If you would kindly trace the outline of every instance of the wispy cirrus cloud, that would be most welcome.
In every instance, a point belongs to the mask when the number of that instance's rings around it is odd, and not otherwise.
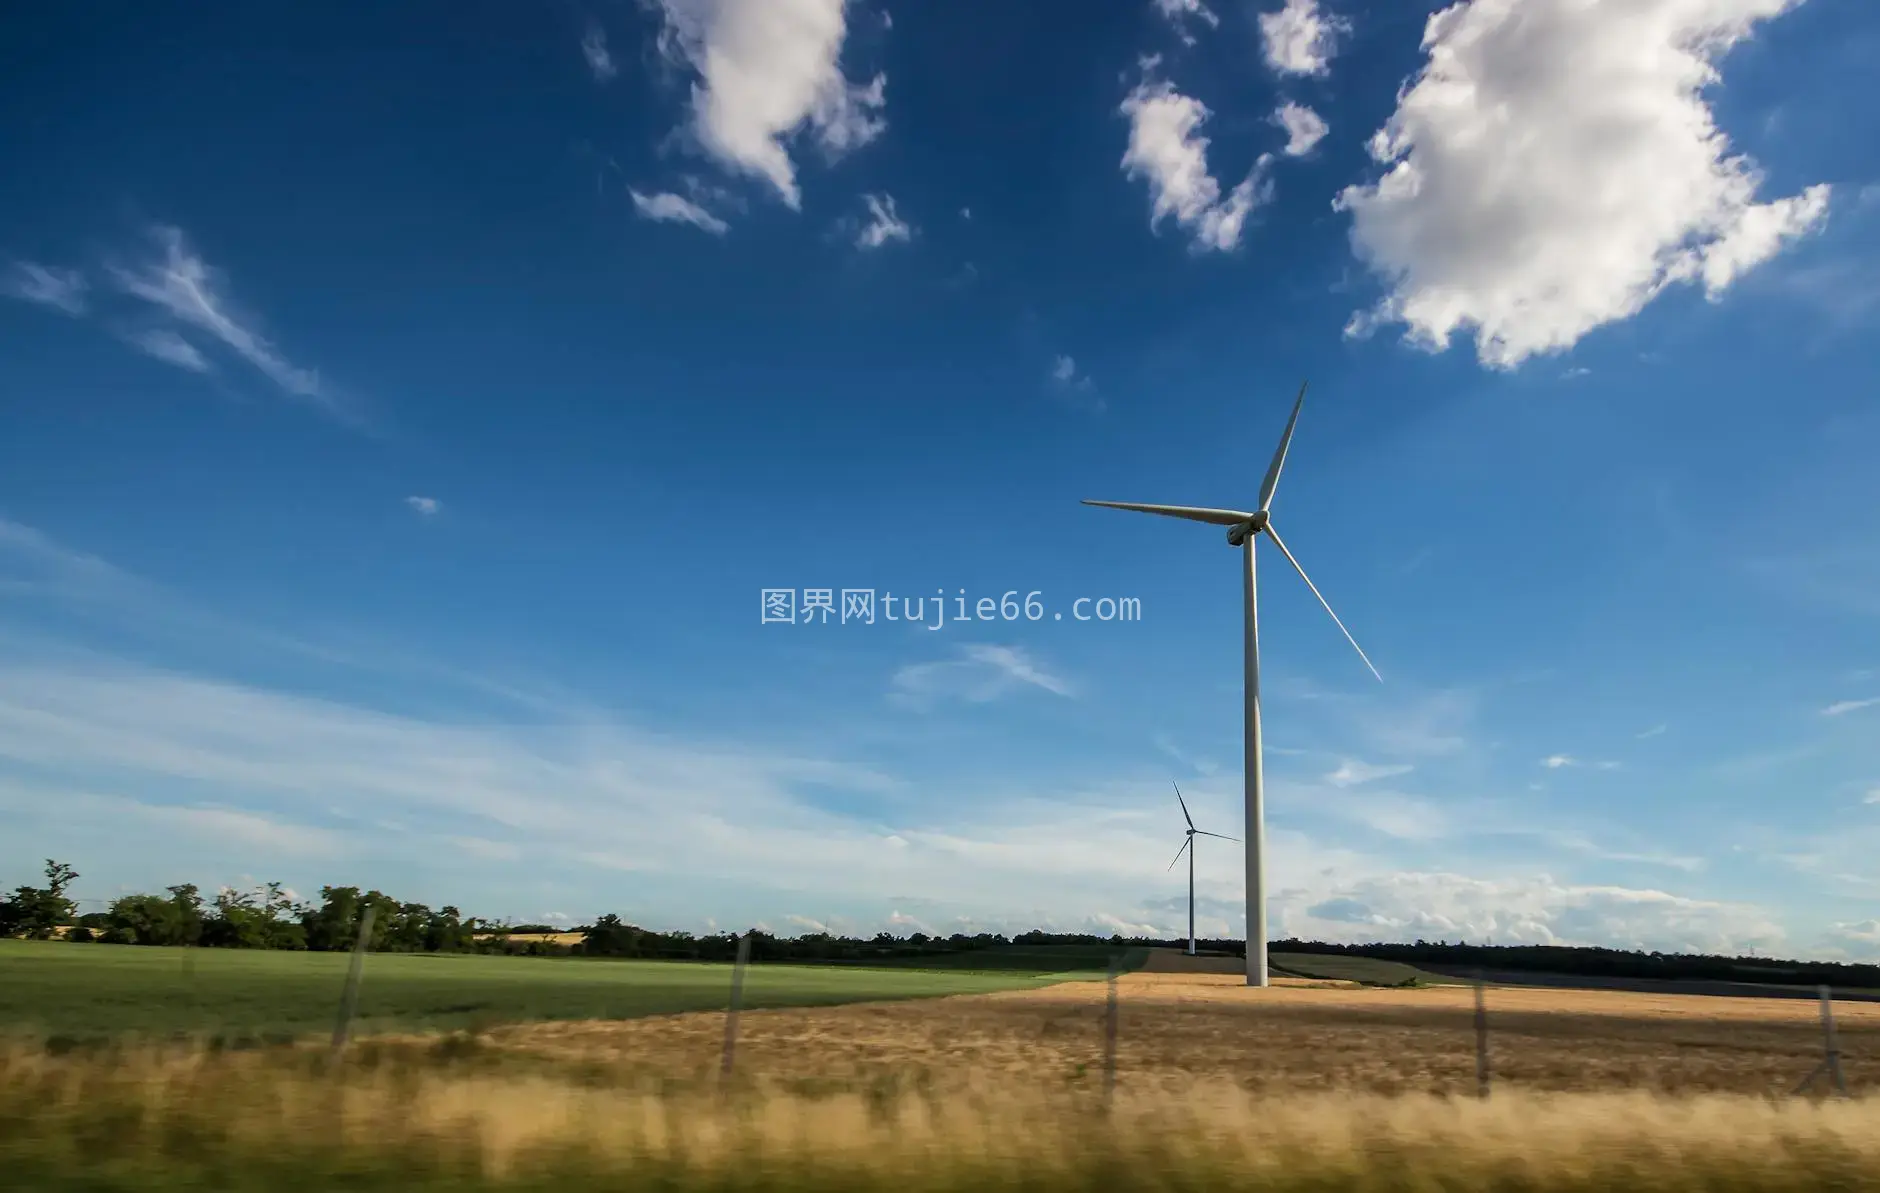
[[[1863,710],[1871,707],[1880,706],[1880,697],[1871,698],[1843,700],[1831,704],[1821,709],[1821,715],[1829,717],[1836,717]]]
[[[886,194],[865,194],[863,198],[868,215],[856,236],[855,243],[858,248],[865,250],[877,249],[893,241],[906,242],[912,238],[913,227],[899,216],[893,197]]]
[[[596,23],[590,23],[584,32],[581,43],[583,57],[597,82],[607,82],[617,75],[618,69],[611,54],[604,29]]]
[[[113,264],[108,268],[119,289],[173,319],[207,334],[253,366],[284,392],[336,416],[347,416],[345,409],[323,385],[315,372],[292,364],[258,328],[252,319],[238,312],[224,293],[225,279],[193,249],[181,228],[159,224],[150,231],[157,253],[132,266]]]
[[[924,707],[946,698],[981,704],[1029,687],[1067,697],[1075,694],[1071,683],[1045,669],[1022,648],[988,644],[972,644],[961,647],[953,658],[904,666],[892,675],[892,695],[902,702]]]
[[[79,316],[86,313],[88,282],[82,270],[44,265],[28,261],[15,261],[0,278],[0,295],[42,306],[70,316]]]
[[[1324,776],[1325,782],[1340,787],[1351,786],[1410,773],[1415,768],[1408,764],[1371,764],[1358,759],[1346,758],[1341,760],[1336,769]]]
[[[869,933],[907,915],[938,930],[1093,930],[1119,922],[1176,935],[1186,907],[1166,873],[1168,815],[1145,808],[1142,781],[1067,775],[1043,785],[1007,781],[994,766],[939,782],[796,737],[771,745],[716,727],[649,730],[573,697],[465,711],[464,696],[491,686],[486,676],[454,672],[455,695],[427,688],[417,700],[402,664],[375,656],[372,684],[304,669],[281,679],[280,663],[303,664],[315,648],[218,619],[167,612],[136,577],[16,524],[0,523],[0,578],[48,584],[56,619],[36,628],[16,619],[35,604],[0,582],[0,635],[21,627],[35,638],[32,651],[0,650],[0,868],[28,869],[61,841],[83,840],[89,873],[153,890],[176,880],[212,886],[262,871],[305,889],[324,881],[370,884],[428,901],[459,901],[474,890],[479,915],[558,905],[584,916],[613,909],[660,928],[801,916]],[[1334,940],[1491,932],[1504,941],[1564,941],[1685,948],[1768,942],[1762,911],[1671,894],[1521,875],[1485,880],[1429,867],[1406,870],[1403,856],[1479,830],[1480,815],[1448,799],[1322,786],[1294,797],[1275,784],[1289,815],[1340,798],[1338,815],[1393,841],[1382,857],[1276,822],[1272,834],[1275,930]],[[56,649],[44,631],[65,626],[77,592],[108,600],[113,625],[167,620],[205,647],[190,665],[158,665],[85,648]],[[1038,660],[1012,647],[978,646],[940,660],[969,666],[903,673],[934,699],[973,700],[982,679],[1069,695],[1076,689]],[[1206,933],[1240,930],[1240,855],[1228,848],[1202,851],[1198,876]],[[1238,772],[1182,783],[1197,820],[1236,833]],[[268,647],[266,683],[217,672],[222,644],[240,638],[245,665]]]
[[[213,370],[210,363],[195,346],[173,331],[162,328],[132,331],[123,337],[127,343],[153,358],[196,373],[207,373]]]
[[[715,236],[722,236],[728,231],[728,224],[693,200],[673,192],[644,193],[630,188],[629,194],[636,211],[641,217],[658,222],[686,223]]]

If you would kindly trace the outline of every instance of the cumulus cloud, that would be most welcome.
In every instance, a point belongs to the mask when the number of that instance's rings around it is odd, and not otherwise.
[[[953,699],[982,704],[1031,686],[1063,697],[1075,694],[1068,681],[1048,671],[1021,648],[997,645],[977,644],[962,647],[954,658],[904,666],[892,676],[893,695],[903,703],[926,706],[940,699]]]
[[[1197,20],[1213,28],[1219,25],[1219,17],[1200,0],[1153,0],[1154,5],[1163,17],[1171,24],[1182,41],[1188,45],[1195,45],[1196,39],[1188,28],[1188,20]]]
[[[1568,755],[1556,754],[1543,759],[1541,765],[1550,769],[1559,769],[1573,766],[1577,764],[1576,760]]]
[[[662,192],[647,194],[630,189],[629,194],[636,211],[641,217],[660,222],[686,223],[713,235],[722,236],[728,229],[726,222],[713,214],[694,201],[676,193]]]
[[[1259,14],[1258,21],[1265,60],[1270,68],[1283,75],[1316,76],[1328,73],[1330,60],[1334,56],[1338,37],[1351,29],[1348,21],[1322,12],[1316,0],[1287,0],[1281,11]]]
[[[223,293],[223,276],[192,249],[181,229],[158,225],[151,232],[159,252],[157,256],[133,267],[111,266],[112,277],[124,292],[159,309],[172,318],[209,335],[248,362],[291,396],[337,411],[337,405],[321,385],[318,375],[289,362],[246,316],[239,314]]]
[[[856,235],[856,247],[866,250],[877,249],[892,241],[908,241],[913,231],[910,225],[899,217],[892,197],[885,194],[865,194],[863,198],[869,216]]]
[[[1672,283],[1700,283],[1713,300],[1741,275],[1820,223],[1828,209],[1828,186],[1759,204],[1760,172],[1718,131],[1702,91],[1721,79],[1714,60],[1750,34],[1756,21],[1784,12],[1799,0],[1638,0],[1622,5],[1566,0],[1463,0],[1429,18],[1422,43],[1429,59],[1369,148],[1386,169],[1379,181],[1345,188],[1333,206],[1351,214],[1353,252],[1386,282],[1389,291],[1377,306],[1354,317],[1347,332],[1362,335],[1384,324],[1403,324],[1410,343],[1437,352],[1458,332],[1473,333],[1478,359],[1491,368],[1510,369],[1528,357],[1565,349],[1599,326],[1632,316]]]
[[[414,511],[423,517],[432,517],[441,512],[441,502],[434,497],[414,495],[405,498],[405,503]]]
[[[617,73],[617,67],[612,58],[607,42],[605,31],[597,24],[590,24],[584,33],[581,44],[582,53],[595,79],[602,82],[612,79]]]
[[[1231,250],[1239,245],[1248,215],[1271,195],[1264,176],[1271,155],[1261,155],[1250,174],[1225,196],[1207,164],[1209,140],[1198,132],[1211,113],[1199,100],[1178,93],[1170,82],[1144,79],[1123,101],[1119,111],[1130,119],[1129,143],[1120,165],[1129,179],[1146,179],[1151,197],[1151,229],[1171,215],[1191,236],[1195,252]]]
[[[786,141],[803,132],[809,133],[831,159],[868,143],[884,131],[885,73],[859,86],[845,76],[838,61],[847,31],[845,0],[658,0],[666,18],[661,43],[670,56],[689,64],[700,78],[692,90],[692,128],[702,148],[727,167],[766,180],[792,210],[801,207],[800,186]]]
[[[126,342],[153,358],[196,373],[206,373],[212,370],[210,364],[196,347],[171,330],[159,328],[132,332],[124,337]]]
[[[1282,152],[1289,156],[1302,156],[1310,152],[1329,132],[1329,125],[1311,108],[1290,101],[1283,103],[1275,112],[1272,120],[1288,134],[1288,141]]]
[[[1528,880],[1483,880],[1439,872],[1382,875],[1340,885],[1334,896],[1287,912],[1283,930],[1309,938],[1394,941],[1421,938],[1516,944],[1610,944],[1630,949],[1735,953],[1778,946],[1785,936],[1778,924],[1753,906],[1694,899],[1655,890],[1563,883],[1546,876]]]
[[[0,280],[0,294],[19,300],[34,303],[73,317],[86,312],[87,279],[80,270],[48,266],[26,261],[15,261]]]

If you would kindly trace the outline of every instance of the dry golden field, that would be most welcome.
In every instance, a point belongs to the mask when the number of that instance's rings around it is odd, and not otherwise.
[[[1224,1083],[1251,1093],[1286,1091],[1455,1094],[1475,1091],[1473,992],[1464,986],[1390,990],[1284,978],[1268,990],[1249,990],[1232,974],[1141,972],[1119,979],[1118,1081],[1128,1088],[1171,1091],[1202,1082]],[[1492,1065],[1497,1084],[1538,1091],[1723,1092],[1762,1095],[1789,1092],[1821,1057],[1818,1008],[1814,1001],[1493,987],[1488,996]],[[808,1087],[880,1082],[938,1085],[995,1083],[1047,1087],[1094,1080],[1102,1062],[1105,984],[1089,980],[1018,992],[905,1002],[745,1013],[741,1020],[736,1066],[751,1080]],[[724,1016],[706,1013],[625,1021],[521,1025],[494,1030],[485,1041],[503,1052],[566,1061],[665,1081],[698,1079],[715,1073],[723,1044]],[[1880,1003],[1838,1003],[1836,1007],[1846,1079],[1855,1090],[1880,1085]]]
[[[746,1012],[732,1085],[716,1084],[726,1017],[704,1013],[610,1022],[514,1025],[471,1036],[373,1039],[334,1069],[321,1049],[214,1051],[164,1048],[64,1055],[0,1049],[0,1168],[22,1188],[327,1190],[660,1188],[672,1193],[784,1190],[927,1193],[996,1189],[1524,1190],[1880,1191],[1880,1098],[1862,1093],[1880,1081],[1880,1004],[1839,1006],[1852,1101],[1783,1097],[1820,1057],[1815,1003],[1507,988],[1489,991],[1497,1084],[1489,1101],[1475,1099],[1471,989],[1377,989],[1301,980],[1249,991],[1235,975],[1146,971],[1119,980],[1119,1080],[1111,1103],[1101,1081],[1105,983],[1072,982],[1039,990],[831,1008]]]

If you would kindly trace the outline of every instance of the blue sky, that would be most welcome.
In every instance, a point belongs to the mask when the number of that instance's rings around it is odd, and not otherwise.
[[[1374,682],[1296,578],[1262,568],[1273,931],[1337,939],[1440,937],[1880,957],[1880,410],[1874,402],[1880,320],[1880,17],[1838,0],[1473,1],[1452,7],[1177,0],[984,8],[830,0],[571,2],[554,5],[196,5],[179,12],[36,8],[0,68],[0,354],[0,872],[24,882],[48,854],[77,864],[88,899],[167,884],[360,883],[490,916],[583,918],[608,910],[660,927],[1177,930],[1185,916],[1174,780],[1209,829],[1240,836],[1238,562],[1218,530],[1081,507],[1080,498],[1245,506],[1303,377],[1312,384],[1274,518],[1386,679]],[[762,624],[763,588],[1040,597],[1038,622]],[[1238,853],[1200,851],[1201,930],[1243,932]],[[1076,621],[1079,597],[1139,599],[1139,621]]]

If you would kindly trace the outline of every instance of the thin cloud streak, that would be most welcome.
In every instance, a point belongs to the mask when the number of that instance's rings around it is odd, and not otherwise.
[[[221,275],[192,250],[183,232],[174,226],[160,225],[151,230],[160,256],[135,267],[110,266],[110,271],[119,288],[184,323],[207,333],[260,371],[286,393],[336,416],[346,415],[341,405],[324,389],[316,373],[291,364],[261,333],[238,317],[221,291]]]
[[[16,261],[0,281],[0,295],[46,307],[69,316],[81,316],[87,311],[86,294],[89,284],[82,272],[76,269],[47,266],[27,261]]]

